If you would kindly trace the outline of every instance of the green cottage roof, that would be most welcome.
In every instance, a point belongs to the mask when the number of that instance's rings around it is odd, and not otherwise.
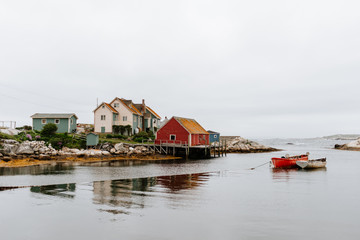
[[[71,113],[35,113],[35,114],[30,117],[33,118],[52,118],[65,119],[63,118],[67,119],[71,118],[73,116],[77,119],[79,118],[75,115],[77,114]]]

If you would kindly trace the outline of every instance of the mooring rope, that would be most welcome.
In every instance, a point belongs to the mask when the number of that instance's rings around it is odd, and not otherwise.
[[[268,161],[264,163],[255,167],[249,169],[249,170],[253,170],[266,164],[270,163],[270,161]]]

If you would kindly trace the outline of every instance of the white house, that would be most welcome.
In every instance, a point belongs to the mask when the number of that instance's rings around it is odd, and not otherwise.
[[[117,97],[109,103],[104,102],[97,107],[94,111],[94,131],[98,133],[113,133],[113,126],[130,126],[132,134],[136,134],[140,131],[147,131],[151,130],[155,133],[159,129],[161,117],[154,111],[150,107],[146,106],[144,101],[140,104],[134,104],[132,100],[128,100],[121,98]]]

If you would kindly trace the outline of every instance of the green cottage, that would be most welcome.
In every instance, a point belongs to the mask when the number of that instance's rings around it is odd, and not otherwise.
[[[72,133],[76,131],[77,125],[77,121],[78,117],[73,113],[37,113],[31,116],[32,120],[32,126],[34,130],[40,131],[42,130],[44,125],[48,123],[52,123],[56,124],[58,128],[57,133]]]

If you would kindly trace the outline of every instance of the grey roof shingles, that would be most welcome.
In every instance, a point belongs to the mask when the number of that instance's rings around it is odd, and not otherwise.
[[[75,113],[36,113],[30,117],[33,118],[60,118],[58,119],[63,118],[61,119],[65,118],[67,119],[73,117],[71,116],[75,116],[76,119],[78,119],[78,118]]]

